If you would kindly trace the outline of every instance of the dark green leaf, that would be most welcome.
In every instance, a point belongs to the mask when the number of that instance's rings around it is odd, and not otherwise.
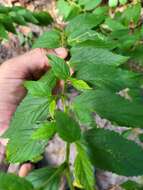
[[[8,35],[6,30],[4,26],[1,24],[0,25],[0,38],[4,39],[8,39]]]
[[[139,184],[134,181],[129,181],[131,180],[125,182],[120,186],[125,190],[142,190],[143,188],[143,186]]]
[[[53,20],[50,14],[47,12],[41,11],[43,12],[35,12],[33,13],[34,17],[38,20],[39,23],[37,24],[45,26],[51,23]]]
[[[63,172],[66,167],[66,164],[62,164],[59,168],[55,168],[47,167],[36,170],[32,172],[27,176],[27,180],[31,182],[36,189],[40,189],[38,188],[42,187],[42,190],[58,190],[59,188],[61,177],[62,172]]]
[[[45,85],[45,83],[38,81],[26,81],[24,84],[24,85],[28,90],[29,94],[33,95],[31,96],[44,97],[50,97],[52,95],[51,92],[51,88],[50,90],[49,86]]]
[[[9,32],[16,33],[15,26],[14,28],[13,22],[10,16],[4,14],[0,14],[0,21]]]
[[[23,16],[17,14],[17,13],[13,11],[12,10],[9,14],[14,22],[21,25],[26,25],[26,22]]]
[[[25,190],[34,190],[32,184],[24,179],[12,174],[8,174],[1,172],[0,173],[0,190],[20,190],[18,189]]]
[[[41,140],[36,140],[32,139],[32,135],[35,130],[37,130],[37,123],[41,122],[47,119],[49,112],[49,99],[46,97],[41,97],[35,96],[35,97],[29,94],[28,94],[24,100],[22,102],[16,111],[16,112],[11,122],[10,127],[6,132],[4,136],[4,137],[9,139],[9,142],[7,148],[7,156],[9,161],[13,163],[19,162],[23,162],[28,160],[32,160],[36,157],[43,153],[45,146],[47,143],[47,141]],[[53,75],[51,71],[49,74],[45,74],[40,81],[41,82],[45,83],[45,86],[48,86],[52,90],[55,84],[56,83],[51,83],[51,78],[53,81]]]
[[[96,87],[105,87],[103,86],[110,87],[112,90],[119,91],[126,88],[130,88],[135,89],[139,87],[140,84],[141,86],[140,78],[141,80],[141,75],[130,71],[119,69],[116,68],[108,65],[93,64],[87,65],[89,64],[84,64],[80,69],[79,67],[76,77],[79,79],[84,80],[88,82]]]
[[[89,65],[94,64],[104,64],[116,67],[122,64],[128,60],[128,57],[127,57],[113,53],[105,49],[90,47],[74,47],[73,49],[72,47],[71,53],[72,57],[71,58],[70,63],[73,67],[74,65],[76,70],[77,69],[82,68],[85,64],[89,66]]]
[[[78,27],[80,26],[81,31],[82,29],[87,30],[91,29],[97,26],[104,21],[104,17],[101,17],[101,16],[90,13],[84,13],[86,14],[82,14],[78,16],[71,20],[67,27],[66,28],[66,32],[69,34],[71,34],[80,28]]]
[[[57,48],[61,46],[61,35],[59,31],[55,30],[52,30],[44,33],[42,33],[44,34],[40,36],[35,42],[33,46],[33,48]]]
[[[80,29],[78,30],[72,34],[68,36],[68,44],[72,46],[88,46],[96,48],[103,48],[112,49],[116,47],[117,46],[116,42],[110,39],[102,34],[97,32],[93,30],[87,30],[89,31],[81,30]]]
[[[65,113],[60,111],[57,111],[56,114],[56,119],[57,131],[60,137],[64,140],[71,143],[76,141],[80,139],[81,134],[80,129],[80,127],[76,121],[71,117]]]
[[[52,69],[54,73],[57,78],[66,80],[67,79],[70,77],[70,71],[69,67],[66,62],[62,59],[56,56],[51,54],[52,55],[48,55],[48,57],[50,60],[49,64],[52,66]]]
[[[142,166],[143,158],[143,149],[138,145],[135,142],[127,140],[117,133],[113,131],[106,130],[97,128],[99,129],[92,129],[88,131],[85,133],[85,137],[89,150],[89,155],[91,159],[95,166],[104,170],[110,171],[117,174],[127,176],[135,176],[142,175],[143,173],[143,164]]]
[[[121,126],[135,127],[139,127],[142,128],[143,126],[142,117],[143,119],[143,108],[142,110],[143,105],[139,102],[135,102],[134,100],[128,100],[106,89],[102,89],[104,90],[95,90],[88,92],[84,93],[76,98],[75,99],[74,106],[76,111],[80,110],[84,110],[84,114],[89,114],[89,112],[92,113],[95,111],[102,117],[107,119],[111,121],[111,122],[115,122]]]
[[[10,9],[11,8],[6,6],[0,5],[0,13],[8,13]]]
[[[23,16],[26,21],[36,24],[38,24],[38,20],[33,16],[33,13],[26,9],[22,8],[18,10],[17,9],[17,14]]]

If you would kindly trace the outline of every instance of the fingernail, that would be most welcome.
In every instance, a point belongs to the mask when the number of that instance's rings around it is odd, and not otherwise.
[[[68,54],[67,50],[64,48],[57,48],[54,50],[57,55],[62,58],[66,58]]]

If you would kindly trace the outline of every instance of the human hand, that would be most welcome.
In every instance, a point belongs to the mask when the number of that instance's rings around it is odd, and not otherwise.
[[[35,49],[25,54],[7,61],[0,66],[0,135],[8,128],[11,118],[16,109],[17,106],[24,97],[26,93],[26,89],[23,86],[24,79],[25,80],[37,80],[49,69],[48,60],[46,56],[45,50],[41,49]],[[46,53],[52,53],[62,58],[66,58],[67,54],[67,51],[63,48],[59,48],[54,50],[50,50]],[[1,139],[0,143],[5,143]]]

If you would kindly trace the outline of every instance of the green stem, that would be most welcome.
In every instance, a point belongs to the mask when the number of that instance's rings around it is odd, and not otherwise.
[[[70,190],[74,190],[74,187],[73,186],[71,177],[70,172],[70,143],[67,143],[66,150],[66,161],[67,165],[66,172],[66,176],[67,180]]]

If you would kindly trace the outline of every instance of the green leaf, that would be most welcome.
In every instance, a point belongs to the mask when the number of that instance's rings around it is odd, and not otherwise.
[[[32,12],[27,9],[26,9],[22,7],[22,8],[16,10],[18,11],[16,11],[18,15],[23,16],[26,21],[29,22],[33,23],[34,24],[38,24],[38,20],[34,17]]]
[[[1,24],[0,25],[0,38],[4,39],[8,39],[8,35],[6,30],[4,26]]]
[[[71,10],[71,7],[67,1],[63,0],[58,0],[57,3],[57,5],[58,13],[63,16],[63,17],[65,20],[68,16]]]
[[[45,83],[38,81],[26,81],[24,84],[24,85],[28,90],[29,94],[33,95],[31,96],[44,97],[51,97],[52,93],[51,95],[51,88],[50,90],[49,86],[45,85]]]
[[[57,131],[59,135],[63,140],[68,142],[71,143],[76,141],[80,139],[81,136],[80,127],[76,121],[71,117],[65,113],[60,111],[57,111],[56,114],[56,119]]]
[[[141,142],[143,142],[143,134],[141,132],[141,135],[140,133],[138,137]]]
[[[85,10],[91,10],[97,7],[102,1],[103,0],[91,0],[93,1],[87,0],[79,0],[79,4],[84,6]]]
[[[141,75],[133,72],[121,69],[118,69],[114,67],[107,65],[94,64],[90,64],[90,65],[85,64],[80,68],[78,70],[76,76],[79,79],[86,81],[90,84],[94,85],[96,87],[105,87],[105,86],[115,91],[119,91],[126,88],[130,88],[135,89],[139,87],[140,84],[141,86]]]
[[[37,130],[38,123],[45,121],[47,119],[49,112],[49,100],[47,97],[43,97],[33,96],[29,93],[17,109],[15,113],[11,122],[10,126],[4,135],[4,137],[9,139],[9,142],[7,146],[7,156],[8,160],[12,163],[16,163],[19,162],[21,163],[30,160],[32,160],[42,154],[47,143],[47,141],[43,140],[36,140],[32,139],[32,135],[35,130]],[[52,72],[49,72],[44,75],[40,80],[40,82],[42,82],[52,90],[55,84]],[[54,83],[51,83],[51,79],[52,81]]]
[[[99,114],[102,118],[105,118],[109,120],[115,124],[115,123],[121,126],[136,127],[142,128],[143,126],[142,117],[143,119],[143,111],[141,102],[137,102],[133,100],[128,100],[106,89],[101,89],[103,90],[90,90],[90,92],[86,92],[79,96],[75,98],[74,103],[74,108],[76,112],[83,110],[84,110],[84,116],[87,112],[87,114],[95,112]]]
[[[15,28],[13,24],[12,18],[9,16],[4,14],[0,14],[0,20],[1,24],[3,24],[6,30],[15,34],[16,32]]]
[[[125,182],[120,186],[125,190],[142,190],[143,188],[143,186],[139,184],[134,181],[129,180]]]
[[[53,119],[55,113],[56,107],[56,101],[54,100],[52,100],[49,106],[49,113]]]
[[[47,143],[46,141],[37,141],[32,139],[32,135],[33,133],[37,128],[36,122],[42,121],[46,119],[48,114],[48,102],[47,98],[31,97],[33,96],[28,95],[27,96],[22,102],[18,108],[12,120],[10,127],[5,134],[4,137],[9,139],[9,142],[7,146],[7,159],[12,163],[16,163],[20,162],[21,163],[29,160],[33,160],[36,157],[43,153],[45,147]]]
[[[90,47],[73,47],[71,50],[71,55],[70,64],[76,68],[74,69],[77,69],[82,68],[85,64],[89,66],[89,65],[94,64],[105,64],[107,65],[116,67],[122,64],[128,60],[128,57],[127,57],[113,53],[105,49]]]
[[[118,4],[118,0],[109,0],[109,6],[112,7],[116,7]]]
[[[143,164],[142,166],[143,158],[143,150],[139,145],[132,141],[127,140],[117,133],[113,131],[106,130],[98,128],[99,129],[92,129],[86,132],[85,133],[85,137],[88,147],[89,151],[89,155],[94,165],[99,168],[105,170],[110,171],[117,174],[127,176],[138,176],[143,174]]]
[[[13,11],[9,12],[9,14],[14,22],[20,25],[26,25],[27,24],[23,16],[20,15]]]
[[[127,3],[127,0],[119,0],[120,4],[123,5]]]
[[[53,137],[56,132],[56,124],[53,122],[49,122],[41,124],[40,124],[38,129],[32,134],[32,139],[39,140],[43,140],[41,139],[48,140]]]
[[[52,69],[54,73],[57,78],[66,80],[67,79],[70,77],[70,71],[69,67],[64,60],[56,56],[51,54],[52,55],[48,55],[48,57],[50,61],[49,63],[52,67]]]
[[[103,16],[108,16],[109,7],[105,5],[106,6],[100,6],[93,11],[94,14],[97,15]],[[107,17],[105,17],[105,18],[106,18]]]
[[[33,15],[38,21],[39,23],[37,24],[44,26],[45,26],[52,23],[53,19],[49,13],[44,11],[40,11],[42,12],[34,12]]]
[[[0,189],[3,190],[20,190],[18,189],[25,190],[34,190],[32,184],[23,178],[21,178],[13,174],[8,174],[1,172],[0,173]]]
[[[59,31],[54,29],[53,30],[46,32],[42,33],[44,34],[40,36],[35,42],[33,46],[33,48],[57,48],[61,46],[61,35]]]
[[[129,5],[127,9],[123,12],[122,17],[122,21],[124,24],[128,26],[131,22],[134,22],[134,24],[137,24],[139,21],[141,14],[141,4],[140,2],[132,5]]]
[[[1,5],[0,6],[0,13],[8,13],[10,11],[10,7],[5,6]]]
[[[79,182],[80,182],[80,184],[85,188],[83,189],[89,190],[93,190],[95,187],[95,183],[94,168],[91,163],[88,156],[87,155],[83,147],[79,146],[81,147],[78,146],[78,153],[75,160],[74,165],[74,170],[75,180]]]
[[[85,29],[83,30],[88,30],[93,28],[97,26],[103,22],[104,21],[104,17],[101,17],[101,16],[90,13],[83,13],[85,14],[80,14],[80,15],[71,20],[66,28],[66,31],[68,35],[73,33],[74,32],[79,29],[79,25],[80,27],[81,30]]]
[[[92,89],[86,82],[82,80],[78,80],[74,78],[70,78],[71,84],[72,84],[75,89],[76,87],[76,89],[81,91],[88,90]]]
[[[47,167],[35,170],[32,172],[26,177],[28,181],[29,181],[33,184],[34,188],[39,189],[41,186],[42,188],[42,190],[55,190],[59,189],[61,179],[61,175],[64,170],[65,170],[66,166],[65,162],[64,164],[63,164],[58,168]]]
[[[109,30],[114,31],[118,30],[116,31],[120,30],[123,30],[128,28],[122,24],[122,23],[117,20],[110,18],[108,18],[106,19],[104,24],[108,26],[106,26]]]
[[[68,36],[68,44],[72,46],[85,46],[97,48],[103,48],[112,49],[116,47],[117,46],[116,42],[110,39],[102,34],[97,32],[93,30],[87,30],[89,31],[81,30],[80,29],[78,30],[72,34]]]
[[[57,7],[59,15],[63,16],[63,18],[65,21],[69,21],[70,20],[79,14],[80,10],[80,7],[75,3],[69,4],[67,1],[63,0],[58,0],[57,5]]]

